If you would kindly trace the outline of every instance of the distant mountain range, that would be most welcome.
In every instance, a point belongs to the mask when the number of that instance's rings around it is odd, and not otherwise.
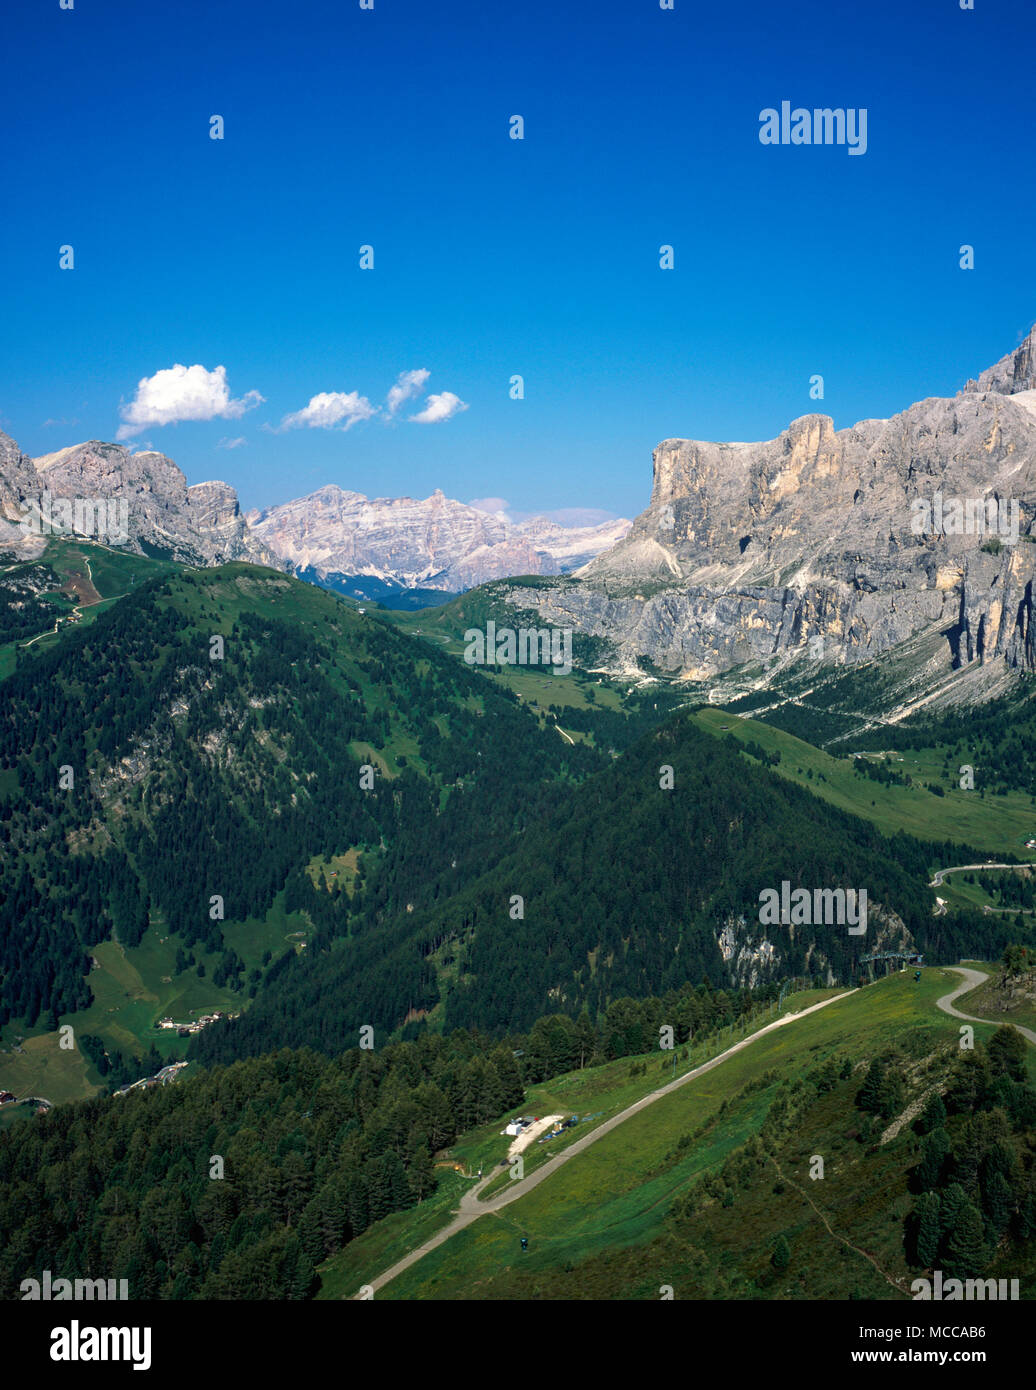
[[[631,524],[623,518],[590,525],[562,526],[542,515],[518,522],[448,498],[438,489],[428,499],[366,497],[330,484],[305,497],[242,516],[234,488],[217,480],[188,486],[184,474],[170,458],[153,451],[133,453],[123,445],[89,441],[34,459],[23,453],[13,439],[0,432],[0,545],[25,555],[40,553],[49,528],[61,525],[61,504],[111,499],[119,504],[118,519],[125,519],[125,535],[94,534],[140,554],[159,555],[189,564],[211,566],[234,560],[249,560],[298,574],[355,596],[376,599],[413,588],[455,594],[492,579],[521,575],[559,575],[582,566],[624,535]]]
[[[350,583],[359,596],[378,597],[381,589],[425,589],[459,593],[491,580],[518,575],[559,575],[579,568],[625,535],[631,523],[623,518],[594,525],[562,526],[542,516],[514,523],[502,512],[490,513],[446,497],[439,489],[426,499],[368,497],[330,484],[303,498],[247,514],[253,535],[297,572],[343,587]]]
[[[520,521],[434,493],[426,499],[369,497],[335,486],[243,516],[234,489],[219,481],[188,486],[179,467],[162,454],[92,440],[33,460],[0,433],[0,544],[38,554],[40,539],[14,524],[34,497],[116,498],[127,504],[128,545],[139,552],[206,566],[240,559],[264,563],[360,598],[388,601],[402,593],[451,594],[498,580],[497,599],[598,640],[596,656],[607,670],[634,675],[653,668],[689,681],[709,682],[729,671],[797,659],[805,653],[838,665],[868,661],[910,640],[929,637],[930,684],[963,667],[1036,670],[1033,604],[1036,550],[1036,327],[1020,345],[950,398],[929,397],[888,420],[866,420],[838,431],[827,414],[803,415],[770,442],[734,444],[669,438],[655,448],[651,504],[637,519],[565,527],[541,515]],[[537,589],[505,583],[524,574],[544,577]]]

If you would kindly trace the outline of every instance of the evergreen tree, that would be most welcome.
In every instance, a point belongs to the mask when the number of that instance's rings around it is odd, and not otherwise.
[[[1014,1027],[1004,1026],[997,1029],[987,1046],[987,1051],[991,1073],[995,1077],[1005,1074],[1015,1081],[1020,1082],[1026,1080],[1026,1051],[1027,1045],[1022,1035]]]
[[[938,1192],[924,1192],[919,1199],[915,1209],[918,1222],[916,1243],[917,1263],[925,1268],[933,1268],[938,1254],[940,1238],[940,1198]]]
[[[294,1301],[304,1301],[310,1299],[319,1285],[319,1280],[316,1274],[313,1262],[305,1250],[300,1250],[288,1288],[288,1297]]]
[[[947,1116],[946,1108],[941,1093],[935,1091],[927,1098],[917,1125],[918,1133],[926,1134],[945,1125]]]
[[[947,1236],[955,1227],[959,1213],[968,1200],[963,1189],[959,1184],[951,1183],[941,1192],[940,1221],[940,1226],[943,1237]]]
[[[982,1215],[972,1203],[965,1201],[955,1216],[953,1225],[946,1238],[943,1265],[946,1273],[957,1278],[976,1277],[985,1266],[987,1255]]]
[[[983,1206],[988,1218],[990,1229],[994,1236],[998,1237],[1006,1231],[1015,1205],[1015,1198],[1009,1183],[1000,1171],[994,1171],[985,1185],[983,1193]]]
[[[885,1079],[886,1069],[885,1061],[876,1057],[869,1066],[863,1083],[856,1099],[856,1104],[862,1109],[869,1113],[876,1114],[880,1112],[881,1106],[881,1088]]]
[[[898,1114],[904,1103],[905,1087],[899,1067],[889,1066],[877,1087],[877,1113],[886,1120]]]
[[[924,1139],[922,1145],[922,1156],[917,1172],[917,1183],[922,1192],[938,1187],[946,1162],[951,1150],[949,1136],[945,1128],[939,1127],[931,1131]]]

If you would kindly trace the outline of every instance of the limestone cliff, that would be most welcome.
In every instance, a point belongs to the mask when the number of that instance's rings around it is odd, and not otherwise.
[[[513,592],[516,605],[536,605],[544,619],[609,641],[611,669],[633,671],[644,657],[675,675],[704,680],[740,664],[767,660],[821,639],[825,661],[861,662],[929,629],[942,634],[950,665],[1000,660],[1015,668],[1035,668],[1032,611],[1036,544],[1029,543],[1036,514],[1036,387],[1032,379],[1035,329],[1019,348],[953,398],[927,398],[888,420],[866,420],[838,431],[826,414],[800,417],[775,439],[759,443],[719,443],[669,438],[655,448],[652,501],[622,540],[577,572],[578,581]]]

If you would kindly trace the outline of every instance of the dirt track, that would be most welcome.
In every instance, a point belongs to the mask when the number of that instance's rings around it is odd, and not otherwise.
[[[798,1012],[784,1016],[750,1034],[716,1057],[642,1098],[553,1156],[540,1168],[526,1178],[514,1182],[506,1190],[485,1202],[479,1201],[479,1194],[499,1172],[494,1169],[462,1197],[457,1214],[451,1222],[364,1287],[376,1292],[412,1265],[483,1215],[497,1211],[523,1196],[555,1173],[563,1164],[640,1111],[719,1065],[763,1036],[849,996],[857,990],[849,990]],[[359,1292],[353,1298],[362,1299],[365,1293]]]
[[[952,1003],[961,995],[969,992],[989,978],[987,973],[962,966],[946,967],[965,977],[963,983],[937,1001],[937,1006],[946,1013],[969,1022],[990,1023],[996,1021],[968,1015],[957,1010]],[[1036,1032],[1020,1025],[1012,1024],[1031,1043],[1036,1044]]]

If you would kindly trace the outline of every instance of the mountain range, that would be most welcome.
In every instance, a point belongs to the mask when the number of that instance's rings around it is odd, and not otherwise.
[[[309,496],[242,516],[235,489],[223,481],[210,481],[188,486],[184,474],[171,459],[155,451],[133,453],[125,446],[89,440],[34,459],[23,453],[13,439],[0,432],[0,543],[25,558],[39,554],[45,542],[38,520],[33,531],[20,524],[28,508],[50,522],[46,499],[111,500],[125,506],[125,533],[109,539],[136,552],[205,567],[242,559],[296,573],[359,597],[377,598],[393,591],[414,588],[458,592],[490,580],[521,574],[557,575],[579,567],[624,535],[630,523],[622,519],[591,525],[561,526],[542,515],[518,522],[448,498],[438,489],[428,499],[370,498],[329,484]]]
[[[596,637],[597,664],[614,673],[638,674],[657,668],[674,677],[707,683],[735,668],[758,670],[815,654],[840,666],[870,661],[908,641],[924,639],[930,684],[969,667],[986,668],[984,688],[1004,671],[1036,668],[1033,611],[1036,493],[1036,327],[1021,344],[951,398],[928,397],[888,420],[870,419],[838,431],[828,415],[812,414],[796,419],[773,440],[757,443],[665,439],[654,449],[652,501],[622,539],[572,577],[529,586],[495,585],[494,597],[521,610],[535,610],[540,621]]]
[[[502,512],[490,513],[449,498],[437,489],[428,499],[376,498],[328,485],[303,498],[247,514],[254,535],[297,573],[311,575],[323,581],[372,580],[389,588],[422,588],[456,593],[489,581],[515,575],[557,575],[579,568],[625,535],[631,523],[624,519],[584,526],[561,526],[542,515],[514,523]],[[375,598],[376,586],[359,584],[358,593]]]
[[[0,543],[19,554],[32,555],[44,549],[51,524],[57,529],[62,519],[53,499],[84,502],[108,499],[124,503],[125,532],[112,538],[115,544],[124,545],[136,554],[158,554],[191,565],[212,565],[245,558],[279,568],[277,558],[252,536],[240,511],[236,491],[225,482],[213,481],[188,486],[184,474],[171,459],[155,451],[132,453],[126,446],[89,440],[34,459],[24,454],[12,438],[0,432]],[[27,515],[34,519],[30,529],[23,524]]]
[[[709,682],[729,671],[813,656],[838,665],[865,663],[910,641],[923,639],[930,686],[970,666],[986,670],[974,689],[985,694],[1003,671],[1036,668],[1032,620],[1036,551],[1036,327],[1021,344],[950,397],[929,397],[887,420],[869,419],[838,431],[827,414],[802,415],[773,440],[755,443],[665,439],[654,449],[652,500],[636,520],[562,527],[543,515],[520,521],[445,497],[375,499],[335,486],[242,516],[234,489],[222,481],[189,485],[175,462],[160,454],[90,440],[32,460],[7,435],[0,435],[0,540],[32,555],[40,540],[14,525],[27,500],[44,493],[73,498],[120,498],[128,505],[128,545],[137,552],[205,566],[245,559],[295,573],[354,596],[378,599],[401,589],[457,593],[497,581],[495,597],[544,621],[597,639],[595,658],[610,673],[633,675],[655,669],[688,681]],[[521,574],[544,577],[535,589],[506,583]]]

